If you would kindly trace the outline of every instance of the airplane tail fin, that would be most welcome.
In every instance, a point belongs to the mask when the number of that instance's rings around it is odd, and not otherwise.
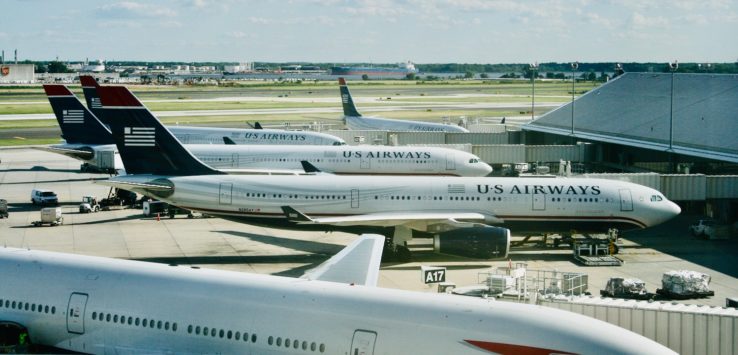
[[[50,85],[44,85],[45,91],[61,129],[63,138],[70,144],[114,144],[113,138],[110,131],[89,111],[67,87],[63,85]]]
[[[375,287],[377,283],[385,237],[374,234],[363,234],[348,246],[325,262],[317,267],[306,272],[301,278],[311,280],[317,280],[360,285]]]
[[[107,125],[109,125],[108,119],[104,115],[101,104],[99,95],[97,91],[100,86],[97,81],[93,76],[87,75],[80,75],[80,81],[87,106],[90,111],[102,122]]]
[[[108,117],[113,137],[128,174],[182,175],[199,175],[222,174],[206,165],[191,154],[174,136],[126,87],[116,86],[105,86],[98,89],[104,114]]]
[[[259,130],[263,129],[263,128],[259,122],[257,120],[254,125],[255,130],[256,129],[260,129]]]
[[[343,77],[338,78],[343,109],[344,113],[344,116],[355,117],[361,117],[361,115],[356,108],[351,95],[349,91],[348,87]]]

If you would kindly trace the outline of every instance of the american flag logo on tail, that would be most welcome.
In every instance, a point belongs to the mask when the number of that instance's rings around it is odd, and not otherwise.
[[[91,108],[98,109],[102,109],[102,105],[100,100],[101,99],[96,97],[91,99]]]
[[[65,124],[80,124],[84,123],[84,114],[83,110],[63,110],[62,121]]]
[[[341,95],[342,101],[345,104],[349,102],[349,98],[347,94],[343,94]]]
[[[155,147],[155,127],[124,127],[124,145],[128,147]]]

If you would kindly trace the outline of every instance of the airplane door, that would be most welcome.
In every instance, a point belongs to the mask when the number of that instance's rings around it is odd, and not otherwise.
[[[235,153],[233,153],[231,159],[231,166],[235,168],[238,167],[239,167],[239,154]]]
[[[230,205],[232,202],[232,192],[233,184],[231,183],[222,183],[220,184],[219,195],[219,203],[222,205]]]
[[[358,208],[359,206],[359,190],[357,189],[352,189],[351,192],[351,208]]]
[[[72,293],[69,300],[67,312],[67,328],[69,333],[84,334],[84,324],[85,312],[88,295],[80,293]]]
[[[361,157],[360,168],[363,169],[370,169],[371,167],[371,161],[367,158],[364,156]]]
[[[455,163],[455,155],[452,153],[447,153],[446,156],[446,170],[456,170]]]
[[[631,191],[628,189],[619,189],[620,197],[621,211],[633,211],[633,207]]]
[[[356,330],[353,337],[350,355],[373,355],[377,334],[373,332],[362,330]]]
[[[533,198],[532,203],[532,209],[535,210],[545,210],[545,200],[546,202],[545,196],[547,195],[541,194],[533,194],[532,197]]]

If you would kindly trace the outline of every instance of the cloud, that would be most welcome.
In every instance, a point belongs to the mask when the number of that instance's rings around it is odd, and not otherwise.
[[[588,23],[607,29],[613,29],[616,27],[614,23],[611,19],[603,17],[596,13],[585,13],[582,14]]]
[[[273,20],[261,17],[255,17],[251,16],[253,17],[248,17],[248,21],[255,24],[266,25],[272,24],[273,22]]]
[[[175,11],[166,7],[158,6],[130,1],[124,1],[105,5],[98,8],[98,11],[103,14],[118,17],[173,17],[177,15]]]
[[[252,39],[257,37],[255,34],[250,32],[248,33],[240,31],[235,31],[227,33],[227,36],[236,39],[243,39],[248,38]]]
[[[637,12],[634,12],[631,18],[631,26],[635,29],[658,28],[664,28],[669,27],[670,24],[668,19],[662,16],[655,16],[649,17]]]

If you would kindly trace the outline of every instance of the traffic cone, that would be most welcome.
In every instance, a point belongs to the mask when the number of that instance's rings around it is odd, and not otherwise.
[[[160,221],[160,214],[161,213],[157,212],[156,217],[156,221]]]

